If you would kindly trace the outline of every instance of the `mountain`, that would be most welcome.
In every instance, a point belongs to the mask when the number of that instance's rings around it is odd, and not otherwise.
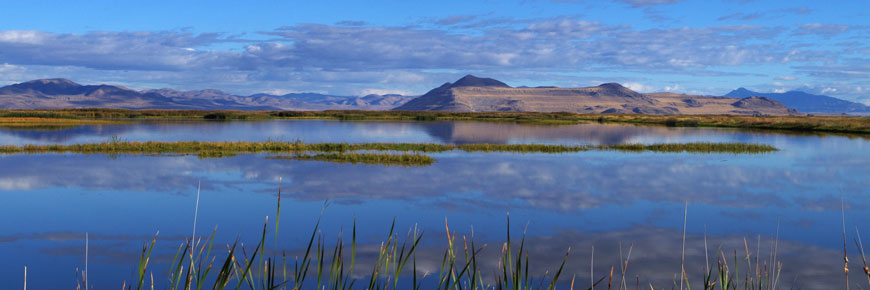
[[[41,79],[0,87],[0,108],[13,109],[45,109],[68,108],[183,109],[206,110],[386,110],[474,112],[509,111],[560,112],[669,115],[690,114],[792,115],[799,114],[796,110],[791,110],[775,98],[743,89],[734,91],[727,97],[716,97],[658,93],[644,94],[636,92],[617,83],[607,83],[592,87],[578,88],[538,87],[512,87],[498,80],[468,75],[452,83],[448,82],[416,98],[394,94],[357,96],[346,96],[312,93],[294,93],[279,95],[261,93],[245,96],[235,95],[214,89],[183,91],[168,88],[139,91],[119,86],[107,85],[82,85],[66,79]],[[849,112],[870,112],[866,106],[823,96],[816,96],[803,93],[810,99],[829,98],[825,103],[842,107],[843,102],[847,103]]]
[[[476,77],[472,75],[466,75],[466,76],[456,81],[455,83],[451,84],[451,87],[499,87],[510,88],[510,86],[500,81],[490,78],[482,78]]]
[[[799,113],[770,98],[732,98],[685,95],[666,93],[640,94],[617,83],[607,83],[592,87],[578,88],[536,87],[511,87],[500,81],[468,75],[453,83],[446,83],[394,109],[394,110],[423,111],[487,112],[498,111],[570,112],[583,113],[673,115],[682,114],[729,114],[752,115],[795,115]]]
[[[41,79],[0,87],[0,108],[13,109],[46,109],[96,107],[104,108],[147,109],[241,110],[388,110],[409,101],[412,97],[392,94],[385,95],[349,96],[339,96],[311,93],[295,93],[282,95],[256,94],[248,96],[239,96],[212,89],[187,91],[180,91],[168,88],[138,91],[119,86],[105,85],[82,85],[66,79]]]
[[[12,85],[0,88],[0,107],[16,109],[45,108],[65,108],[88,107],[123,108],[158,109],[176,108],[183,109],[196,108],[202,106],[188,101],[178,101],[154,92],[141,92],[118,86],[106,85],[83,85],[64,79],[42,79]],[[231,107],[237,106],[241,104],[225,103],[224,106]]]
[[[800,91],[790,91],[783,93],[761,93],[748,90],[744,88],[738,88],[725,95],[731,97],[740,98],[752,96],[760,96],[770,98],[778,101],[791,108],[796,109],[802,112],[813,113],[826,113],[831,114],[854,113],[870,113],[870,106],[859,103],[844,100],[823,95],[815,95]]]

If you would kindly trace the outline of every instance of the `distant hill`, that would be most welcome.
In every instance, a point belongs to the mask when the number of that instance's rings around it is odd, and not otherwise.
[[[729,97],[740,98],[752,96],[761,96],[774,99],[791,108],[807,113],[826,113],[831,114],[854,113],[870,113],[870,106],[859,103],[844,100],[823,95],[815,95],[800,91],[790,91],[783,93],[761,93],[748,90],[744,88],[738,88],[725,95]]]
[[[395,108],[395,110],[422,111],[489,112],[496,111],[574,112],[583,113],[676,115],[681,114],[730,114],[753,115],[795,115],[799,113],[770,98],[759,97],[735,98],[699,96],[665,93],[641,94],[616,83],[606,83],[598,86],[581,88],[536,87],[511,87],[504,83],[490,78],[481,78],[468,75],[452,83],[446,83],[409,102]]]
[[[249,110],[387,110],[403,104],[414,97],[397,95],[338,96],[310,93],[297,93],[281,95],[257,94],[246,96],[233,95],[214,89],[187,91],[179,91],[169,88],[138,91],[119,86],[105,85],[82,85],[66,79],[41,79],[0,87],[0,108],[11,109],[42,109],[94,107],[105,108],[150,109]]]

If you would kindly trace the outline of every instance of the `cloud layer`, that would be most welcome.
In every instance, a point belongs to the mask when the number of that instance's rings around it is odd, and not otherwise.
[[[741,24],[704,27],[684,27],[637,29],[626,25],[612,25],[570,17],[517,20],[461,15],[434,20],[433,26],[372,26],[355,20],[335,24],[299,24],[239,37],[217,33],[194,33],[182,31],[128,32],[97,31],[78,34],[12,30],[0,31],[0,71],[11,71],[0,81],[7,83],[47,74],[108,80],[119,72],[139,72],[116,80],[128,83],[179,84],[182,88],[196,84],[232,90],[260,88],[357,92],[367,89],[392,89],[420,91],[465,73],[473,72],[522,80],[558,80],[565,75],[615,74],[623,72],[647,76],[647,83],[659,81],[654,87],[663,91],[665,80],[654,75],[687,76],[701,79],[734,76],[766,76],[750,68],[775,65],[789,74],[798,73],[816,79],[839,77],[839,91],[864,84],[870,69],[870,47],[860,38],[839,44],[823,45],[808,44],[815,39],[832,40],[867,31],[866,27],[809,22],[793,28]],[[676,1],[624,1],[630,5],[640,7]],[[750,19],[748,15],[725,15],[723,19]],[[778,13],[804,13],[785,9]],[[778,74],[767,77],[771,82]]]

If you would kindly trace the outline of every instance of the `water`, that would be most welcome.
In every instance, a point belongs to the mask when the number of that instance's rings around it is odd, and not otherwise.
[[[268,139],[332,142],[538,143],[589,144],[731,141],[771,144],[782,151],[761,155],[626,153],[594,151],[564,154],[534,154],[450,152],[431,154],[437,162],[427,167],[396,167],[266,159],[263,153],[217,159],[199,159],[195,156],[174,156],[45,154],[0,156],[0,254],[3,258],[0,285],[21,285],[24,265],[28,267],[29,286],[34,289],[75,287],[75,268],[84,268],[85,232],[89,234],[88,264],[90,283],[98,289],[115,288],[132,278],[141,247],[159,230],[154,279],[164,281],[167,274],[161,262],[171,259],[179,243],[191,235],[197,183],[202,184],[196,235],[209,235],[217,225],[217,242],[222,245],[239,238],[254,245],[267,215],[270,219],[269,243],[272,248],[278,179],[283,178],[279,249],[298,256],[323,210],[322,231],[331,242],[343,228],[346,237],[356,217],[362,245],[376,245],[385,238],[394,217],[401,234],[415,225],[426,232],[417,262],[421,271],[437,273],[446,240],[445,218],[451,229],[469,237],[473,227],[476,243],[488,245],[483,254],[492,270],[506,233],[506,216],[509,212],[514,239],[526,230],[533,268],[554,271],[569,246],[572,251],[564,278],[576,275],[579,285],[588,285],[591,253],[595,246],[595,279],[619,263],[620,242],[624,256],[633,244],[627,284],[634,286],[636,274],[644,285],[652,281],[657,288],[672,285],[672,277],[679,274],[684,204],[688,201],[686,258],[691,269],[703,269],[705,258],[715,262],[715,250],[721,245],[729,257],[745,255],[744,237],[754,256],[759,249],[764,263],[774,245],[784,268],[780,286],[791,287],[796,276],[803,289],[828,289],[842,282],[842,250],[841,199],[846,201],[850,251],[855,229],[870,230],[862,221],[870,219],[870,139],[831,135],[801,135],[718,129],[591,124],[554,126],[472,122],[349,122],[309,120],[250,122],[150,122],[132,125],[85,126],[51,131],[0,129],[1,144],[32,144],[102,142],[114,137],[130,141],[159,140],[263,141]],[[700,282],[700,271],[689,270],[693,283]],[[704,252],[704,233],[708,241],[710,258]],[[855,267],[852,279],[860,279],[861,270]],[[861,264],[856,255],[850,266]]]

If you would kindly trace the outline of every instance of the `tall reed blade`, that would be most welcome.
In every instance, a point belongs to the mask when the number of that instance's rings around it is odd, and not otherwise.
[[[141,254],[138,268],[137,273],[139,281],[137,285],[137,290],[141,290],[144,285],[145,279],[145,273],[148,267],[150,261],[151,253],[153,249],[159,234],[159,230],[155,235],[151,242],[150,246],[143,245],[142,254]]]

